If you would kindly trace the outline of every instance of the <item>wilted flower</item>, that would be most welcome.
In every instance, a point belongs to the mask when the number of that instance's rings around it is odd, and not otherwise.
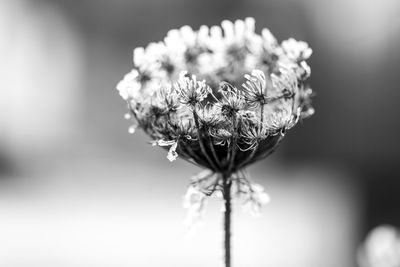
[[[180,98],[179,98],[181,103],[189,107],[194,108],[198,104],[202,102],[207,96],[210,91],[209,87],[204,80],[200,81],[197,81],[195,74],[190,77],[188,76],[187,71],[182,71],[179,75],[178,82],[174,85],[176,89],[179,94]]]
[[[267,83],[266,78],[263,72],[259,70],[253,70],[251,74],[251,75],[246,74],[244,77],[245,77],[247,81],[241,86],[243,86],[243,90],[245,93],[246,102],[251,106],[254,107],[261,106],[265,104],[266,104],[267,92]]]
[[[245,202],[255,214],[261,205],[267,202],[268,198],[259,185],[252,184],[242,171],[246,166],[271,154],[276,148],[288,130],[295,126],[298,121],[313,114],[310,98],[313,92],[304,81],[312,74],[310,68],[305,61],[313,54],[307,43],[290,39],[279,43],[269,30],[263,28],[261,35],[256,33],[254,18],[234,21],[223,21],[221,26],[201,26],[197,32],[188,26],[169,31],[163,42],[151,43],[145,48],[136,48],[134,52],[134,68],[117,86],[119,93],[127,103],[134,126],[130,132],[138,125],[154,140],[153,144],[168,149],[167,158],[172,161],[179,157],[205,168],[208,174],[197,177],[189,188],[187,206],[192,208],[190,213],[201,212],[204,198],[216,192],[223,192],[227,198],[227,191],[236,188],[239,195],[246,195]]]

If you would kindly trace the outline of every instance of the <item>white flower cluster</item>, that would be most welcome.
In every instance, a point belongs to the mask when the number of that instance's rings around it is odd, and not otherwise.
[[[213,173],[230,177],[248,165],[267,156],[273,152],[287,131],[301,119],[314,114],[310,99],[312,91],[305,82],[312,72],[306,62],[312,53],[307,43],[291,39],[284,41],[280,44],[268,29],[263,29],[259,35],[255,31],[255,22],[252,17],[244,20],[223,21],[220,26],[201,26],[198,32],[187,26],[169,31],[163,42],[151,43],[145,48],[135,48],[133,60],[134,67],[117,86],[120,95],[127,102],[130,113],[125,116],[133,121],[133,125],[128,130],[133,133],[137,126],[141,128],[154,140],[153,144],[164,147],[169,147],[167,158],[172,161],[179,157],[208,169]],[[246,189],[255,193],[258,189],[251,185]]]

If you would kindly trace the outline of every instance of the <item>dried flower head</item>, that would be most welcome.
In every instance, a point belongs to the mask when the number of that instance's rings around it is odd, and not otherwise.
[[[232,184],[238,188],[238,194],[247,195],[246,206],[252,201],[251,211],[256,212],[267,199],[259,185],[251,184],[244,175],[237,176],[246,166],[270,155],[276,148],[288,130],[295,126],[298,121],[313,114],[310,98],[313,92],[305,82],[312,72],[306,62],[313,50],[305,42],[288,39],[280,44],[269,30],[265,29],[259,34],[255,33],[254,19],[246,18],[245,20],[223,21],[221,26],[201,26],[197,32],[187,26],[169,31],[163,42],[151,43],[145,48],[135,48],[134,53],[134,67],[117,86],[119,93],[127,103],[130,113],[128,117],[135,121],[129,132],[139,126],[154,140],[154,145],[168,148],[167,158],[172,161],[179,157],[208,169],[207,175],[199,176],[192,184],[189,190],[187,203],[195,203],[194,211],[199,211],[204,205],[204,197],[222,190],[222,177],[230,177]]]

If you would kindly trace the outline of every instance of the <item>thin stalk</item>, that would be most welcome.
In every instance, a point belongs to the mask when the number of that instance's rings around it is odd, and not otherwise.
[[[232,211],[231,202],[231,192],[232,180],[230,179],[230,175],[223,174],[223,192],[225,208],[224,215],[224,247],[225,257],[224,259],[225,263],[225,267],[231,267],[231,215]]]
[[[260,127],[262,130],[263,125],[264,115],[264,103],[261,103],[260,112]]]
[[[193,109],[193,115],[195,123],[196,129],[197,129],[199,142],[200,148],[203,154],[213,170],[216,171],[218,170],[214,163],[209,156],[205,148],[203,141],[199,123],[198,118],[197,112]]]
[[[256,148],[255,146],[252,151],[245,161],[241,163],[238,167],[238,169],[239,169],[247,164],[253,160],[255,154],[258,149],[258,144],[259,140],[257,138],[256,142],[257,142]],[[259,135],[262,134],[263,129],[264,111],[264,102],[261,102],[260,105],[260,124]]]
[[[213,142],[211,137],[208,137],[209,145],[211,152],[218,166],[221,166],[221,162],[220,162],[219,158],[216,153]]]
[[[236,154],[237,150],[237,141],[238,133],[237,135],[238,128],[236,119],[236,115],[234,115],[233,120],[234,130],[231,143],[230,146],[230,148],[228,152],[228,163],[229,161],[228,169],[228,173],[232,173],[232,171]]]

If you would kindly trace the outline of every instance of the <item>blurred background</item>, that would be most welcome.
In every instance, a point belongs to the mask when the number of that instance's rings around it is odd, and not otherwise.
[[[116,84],[132,67],[132,49],[150,42],[161,40],[169,29],[187,24],[197,29],[202,24],[217,25],[224,19],[242,19],[248,16],[255,17],[258,31],[267,26],[281,41],[290,37],[307,41],[314,50],[310,63],[313,72],[310,82],[316,93],[314,100],[315,115],[291,130],[278,151],[268,159],[258,163],[249,169],[254,180],[264,185],[273,201],[263,209],[263,217],[253,218],[235,205],[233,227],[233,261],[235,266],[314,267],[355,267],[357,249],[371,229],[382,224],[400,225],[399,111],[400,27],[400,2],[396,0],[345,0],[331,1],[309,0],[221,0],[190,1],[186,0],[85,0],[77,1],[49,0],[1,0],[0,5],[0,130],[0,266],[15,267],[56,266],[60,267],[141,266],[220,266],[222,262],[222,238],[221,203],[212,199],[206,213],[203,226],[190,236],[185,235],[183,221],[185,214],[181,202],[191,176],[200,170],[182,161],[171,163],[165,158],[166,152],[148,145],[149,138],[140,132],[132,136],[127,133],[129,123],[122,118],[127,108],[115,89]]]

